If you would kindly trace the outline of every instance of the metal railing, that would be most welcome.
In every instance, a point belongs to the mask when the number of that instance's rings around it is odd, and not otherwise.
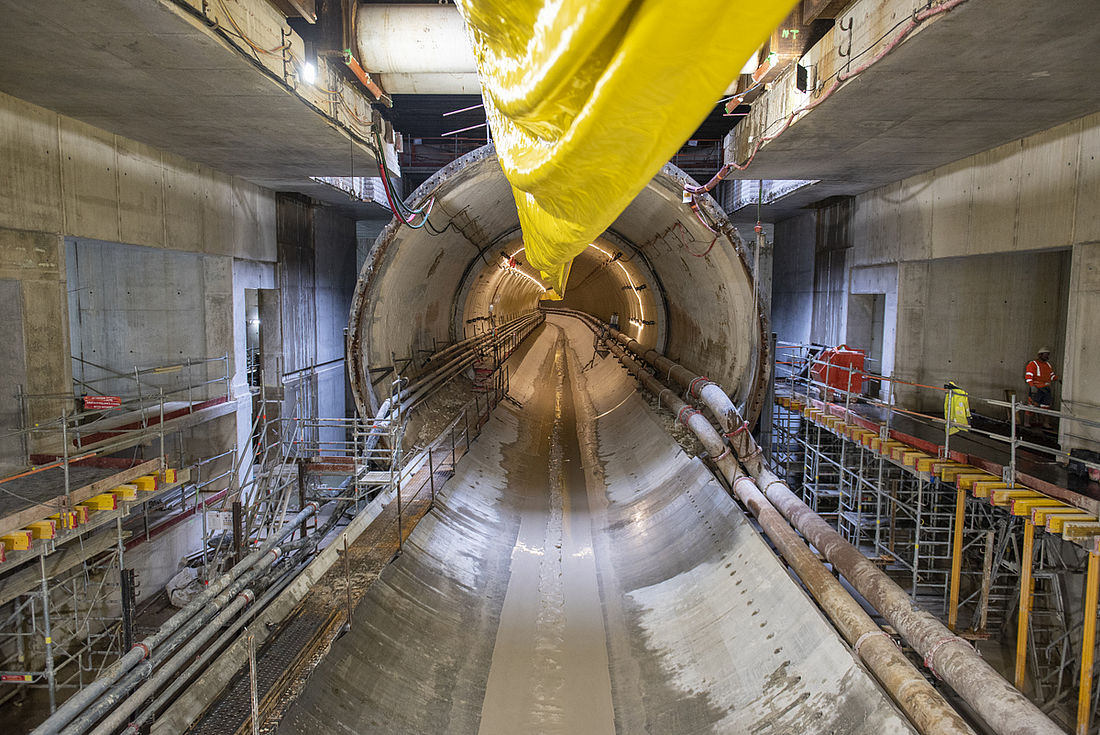
[[[950,389],[905,380],[889,375],[875,373],[867,369],[838,365],[823,358],[825,348],[819,345],[779,342],[776,349],[782,350],[782,361],[777,354],[775,370],[778,378],[789,381],[794,396],[800,392],[809,399],[815,390],[823,401],[835,396],[841,397],[846,411],[850,411],[854,400],[883,409],[885,414],[883,431],[888,433],[896,415],[908,416],[942,427],[944,432],[942,450],[943,456],[950,456],[952,436],[962,430],[983,436],[1005,445],[1011,458],[1005,468],[1005,482],[1015,483],[1017,478],[1017,454],[1020,449],[1025,449],[1058,459],[1077,462],[1089,469],[1100,471],[1100,463],[1076,456],[1057,447],[1041,444],[1025,439],[1018,430],[1019,416],[1029,414],[1056,419],[1061,427],[1067,423],[1100,430],[1100,422],[1079,416],[1069,411],[1048,409],[1018,401],[1013,393],[1008,401],[979,396],[966,392],[969,403],[1008,410],[1009,433],[1003,433],[956,422],[951,411],[942,417],[904,408],[895,401],[895,385],[903,385],[921,391],[932,392],[945,399]],[[884,382],[887,392],[885,400],[864,394],[861,389],[863,381]],[[814,380],[811,369],[821,367],[825,373],[825,381]],[[848,386],[848,390],[836,386],[832,380],[833,376],[840,376],[839,381]]]
[[[799,410],[782,409],[774,428],[781,453],[772,460],[789,477],[799,464],[807,503],[818,501],[816,482],[834,489],[838,506],[837,528],[853,545],[865,540],[879,563],[911,580],[911,594],[941,605],[949,627],[957,629],[960,610],[971,610],[971,636],[981,639],[1000,631],[1006,642],[1015,641],[1016,687],[1023,688],[1029,670],[1034,699],[1064,722],[1071,723],[1074,694],[1078,731],[1096,732],[1090,722],[1099,702],[1093,686],[1093,637],[1096,623],[1095,598],[1082,619],[1075,619],[1062,596],[1084,576],[1093,590],[1100,575],[1100,557],[1091,543],[1083,550],[1044,530],[1039,521],[970,496],[951,479],[942,480],[934,473],[905,468],[882,447],[919,443],[928,454],[938,454],[940,465],[983,474],[1011,492],[1028,490],[1020,481],[1032,483],[1032,468],[1019,465],[1025,453],[1031,461],[1067,460],[1096,471],[1098,463],[1034,440],[1019,430],[1019,416],[1029,414],[1053,418],[1075,427],[1100,428],[1100,424],[1069,411],[1045,409],[1019,402],[1013,394],[1005,400],[966,395],[973,406],[992,408],[990,414],[1007,413],[1007,426],[1001,432],[956,421],[951,409],[938,416],[907,408],[897,400],[903,387],[920,397],[923,392],[942,400],[959,388],[936,387],[831,362],[820,345],[779,344],[775,372],[794,400],[811,407],[817,402],[824,413],[803,421]],[[912,439],[900,419],[905,416],[943,431],[942,437]],[[959,442],[968,435],[970,439],[988,439],[999,453],[983,458],[981,448]],[[877,426],[877,443],[852,439],[857,428],[872,430]],[[885,397],[863,394],[866,380],[879,380]],[[1065,508],[1091,522],[1095,517],[1051,498],[1045,505]],[[832,414],[848,426],[842,431],[823,416]],[[1001,478],[970,466],[971,462],[1001,472]],[[859,415],[856,401],[877,410]],[[846,522],[845,503],[852,504],[852,519]],[[1046,480],[1038,478],[1040,490],[1051,491]]]

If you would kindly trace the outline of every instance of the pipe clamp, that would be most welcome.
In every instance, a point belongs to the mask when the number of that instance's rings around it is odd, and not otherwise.
[[[681,408],[677,414],[677,421],[686,427],[688,421],[692,416],[701,414],[700,412],[692,407],[686,405]],[[685,411],[688,412],[685,416]]]
[[[730,432],[724,434],[727,438],[732,439],[739,435],[747,430],[749,425],[746,420],[741,426],[737,428]]]
[[[957,641],[974,650],[972,645],[955,634],[941,639],[933,645],[923,660],[924,664],[938,680],[943,678],[936,670],[934,666],[934,658],[940,648],[949,643]]]
[[[689,394],[698,397],[699,395],[696,389],[697,383],[703,383],[699,390],[708,383],[710,383],[709,379],[705,376],[698,376],[690,382],[688,389]]]
[[[885,631],[879,630],[869,631],[861,635],[854,644],[853,649],[858,658],[862,658],[860,651],[861,647],[869,638],[877,636],[883,636],[896,646],[899,644],[888,634]]]

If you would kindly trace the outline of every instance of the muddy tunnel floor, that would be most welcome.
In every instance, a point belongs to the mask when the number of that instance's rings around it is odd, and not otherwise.
[[[406,545],[404,553],[381,574],[356,608],[351,630],[336,642],[282,722],[279,733],[747,733],[903,733],[909,726],[700,461],[685,454],[628,375],[613,359],[593,358],[591,331],[569,316],[551,316],[513,371],[511,401],[502,403]]]

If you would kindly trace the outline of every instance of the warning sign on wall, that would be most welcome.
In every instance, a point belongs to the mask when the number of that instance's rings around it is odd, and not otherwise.
[[[117,396],[83,396],[84,410],[107,410],[120,407],[121,403],[121,398]]]

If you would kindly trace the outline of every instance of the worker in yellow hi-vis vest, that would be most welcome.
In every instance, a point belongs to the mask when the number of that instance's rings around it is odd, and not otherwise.
[[[949,434],[952,435],[970,427],[971,414],[968,393],[951,380],[943,385],[946,391],[944,406],[944,415],[945,421],[949,422]]]

